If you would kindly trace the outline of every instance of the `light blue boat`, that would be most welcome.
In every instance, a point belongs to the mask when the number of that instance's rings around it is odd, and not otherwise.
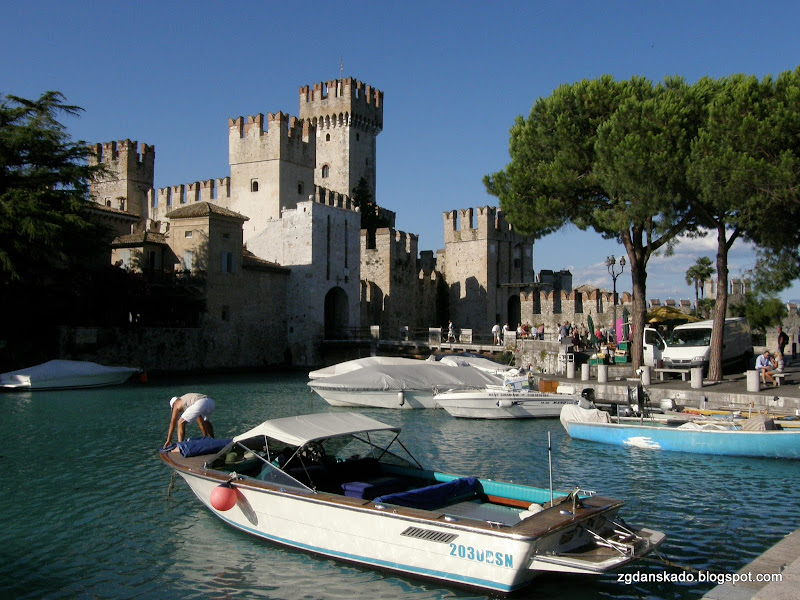
[[[574,418],[581,409],[573,406],[568,418],[562,411],[561,421],[571,438],[637,448],[695,453],[749,457],[800,459],[800,430],[773,430],[757,431],[743,430],[739,427],[720,429],[695,427],[620,423],[602,422],[597,418],[597,413],[606,414],[601,411],[585,411],[587,419]]]

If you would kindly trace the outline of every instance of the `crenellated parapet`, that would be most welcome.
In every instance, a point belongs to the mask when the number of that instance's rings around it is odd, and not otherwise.
[[[352,78],[342,78],[299,88],[300,119],[309,119],[316,127],[327,128],[345,125],[353,126],[376,134],[383,129],[383,92]]]
[[[362,253],[368,252],[377,253],[383,253],[394,262],[390,263],[396,268],[398,265],[396,261],[408,264],[416,261],[418,250],[418,235],[396,230],[391,227],[384,227],[376,230],[375,237],[375,249],[367,248],[367,231],[362,229],[361,234]]]
[[[313,168],[315,164],[316,146],[316,138],[313,125],[309,121],[290,116],[282,112],[274,113],[262,114],[234,118],[228,120],[229,132],[229,160],[231,165],[258,161],[281,160]]]
[[[319,186],[314,186],[314,194],[308,197],[314,202],[349,210],[358,211],[358,208],[353,204],[350,196],[338,193]]]
[[[484,206],[476,209],[470,208],[450,211],[443,213],[444,225],[445,243],[466,241],[485,240],[533,242],[533,238],[516,233],[511,224],[507,222],[504,213],[496,207]]]
[[[216,202],[230,199],[230,177],[214,179],[166,187],[157,189],[156,205],[162,208],[203,201]]]
[[[141,176],[152,179],[154,171],[155,153],[154,146],[142,143],[140,146],[137,141],[125,140],[115,141],[90,145],[89,160],[90,165],[104,164],[109,169],[116,172],[124,171],[131,174],[135,172]]]

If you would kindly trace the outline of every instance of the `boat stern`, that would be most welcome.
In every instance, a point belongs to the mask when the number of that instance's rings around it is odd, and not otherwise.
[[[597,575],[618,569],[645,556],[660,546],[666,537],[664,533],[646,528],[634,529],[617,520],[605,519],[604,527],[600,528],[595,525],[582,523],[576,524],[575,539],[588,539],[589,542],[569,550],[551,550],[534,554],[528,568],[533,571]]]

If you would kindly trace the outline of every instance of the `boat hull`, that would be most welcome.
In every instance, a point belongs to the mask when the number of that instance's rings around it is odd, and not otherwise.
[[[316,386],[312,389],[332,406],[345,407],[366,407],[396,409],[431,409],[435,407],[434,392],[430,390],[405,390],[401,391],[393,390],[382,391],[378,390],[361,390],[329,389],[322,386]]]
[[[572,421],[565,423],[568,434],[577,439],[631,447],[705,454],[774,458],[800,459],[800,431],[750,431],[700,430],[612,423],[586,423]]]
[[[437,406],[442,408],[452,416],[458,418],[493,419],[555,418],[560,416],[563,406],[570,404],[577,404],[579,396],[538,392],[479,391],[481,390],[445,392],[434,397]]]
[[[507,593],[528,585],[542,572],[591,573],[585,566],[559,561],[559,547],[566,530],[562,527],[539,537],[499,534],[497,528],[481,528],[459,525],[458,520],[439,513],[434,521],[422,511],[375,503],[355,498],[339,498],[332,502],[327,494],[260,489],[236,484],[237,504],[228,511],[217,510],[212,505],[211,494],[220,481],[184,471],[178,471],[200,501],[219,518],[235,528],[275,543],[361,565],[451,584]],[[641,529],[645,536],[643,543],[628,559],[610,558],[614,569],[639,557],[661,543],[664,534]],[[607,518],[614,518],[620,506],[615,504],[601,514]],[[576,543],[589,543],[591,539],[577,540],[586,533],[575,527]],[[608,567],[608,561],[598,563],[596,573],[603,573]]]

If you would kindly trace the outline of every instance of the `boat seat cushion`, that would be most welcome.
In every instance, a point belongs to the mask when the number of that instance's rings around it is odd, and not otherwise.
[[[471,477],[466,477],[417,489],[380,496],[375,498],[375,502],[391,504],[426,510],[431,510],[454,503],[470,499],[482,493],[482,487],[478,479]]]
[[[392,477],[378,477],[363,481],[356,481],[346,482],[342,484],[342,490],[345,496],[364,499],[371,500],[378,496],[385,494],[389,494],[403,490],[406,486],[406,482],[402,478]]]

